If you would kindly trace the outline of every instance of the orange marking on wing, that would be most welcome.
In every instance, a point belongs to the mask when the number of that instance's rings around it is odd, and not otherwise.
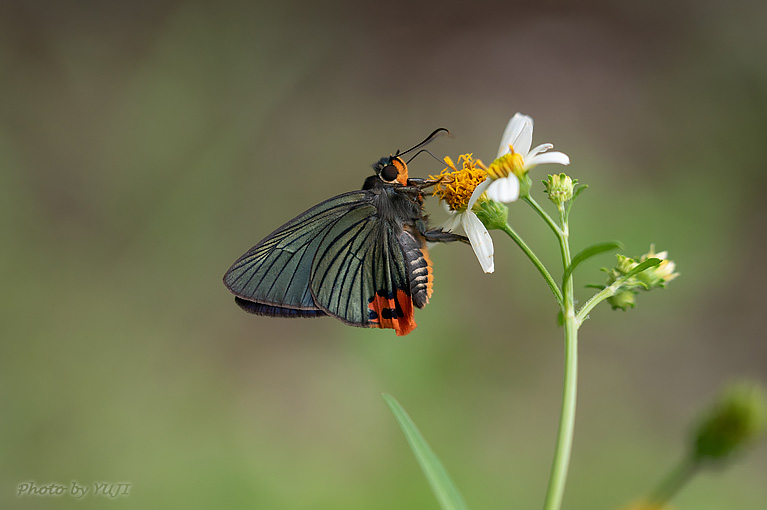
[[[414,319],[412,301],[409,295],[402,290],[397,289],[395,299],[389,299],[376,293],[373,299],[368,306],[369,310],[374,313],[375,317],[370,319],[371,327],[376,327],[384,329],[394,329],[398,337],[409,334],[416,326]]]

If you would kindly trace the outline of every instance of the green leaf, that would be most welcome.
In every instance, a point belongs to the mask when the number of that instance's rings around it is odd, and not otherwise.
[[[575,200],[584,190],[588,188],[588,185],[584,184],[583,184],[575,188],[573,195],[573,199],[572,197],[571,202]]]
[[[637,274],[648,269],[659,265],[663,260],[656,258],[649,258],[639,264],[620,279],[623,281],[625,281]]]
[[[447,472],[410,417],[397,401],[391,395],[383,394],[384,399],[397,420],[406,438],[440,505],[443,510],[466,510],[467,508],[462,496],[452,481]]]
[[[622,244],[618,242],[605,242],[592,245],[584,249],[574,256],[569,266],[564,273],[563,277],[563,281],[566,281],[580,263],[596,255],[609,251],[620,249],[622,248]]]

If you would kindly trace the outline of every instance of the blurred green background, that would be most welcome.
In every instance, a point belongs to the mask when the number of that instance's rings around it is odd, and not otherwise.
[[[99,508],[416,509],[438,507],[380,393],[397,396],[444,461],[472,509],[535,508],[543,504],[561,399],[562,343],[549,290],[512,242],[496,234],[496,273],[484,276],[468,246],[435,248],[436,292],[429,307],[417,313],[418,330],[402,339],[387,331],[353,329],[331,319],[280,321],[241,313],[220,280],[237,256],[283,222],[328,196],[359,188],[375,159],[416,143],[442,125],[455,135],[430,145],[435,154],[493,159],[505,122],[518,110],[536,118],[535,143],[552,142],[571,157],[570,175],[591,186],[573,209],[573,249],[599,241],[623,240],[628,255],[668,249],[682,275],[670,288],[639,296],[638,308],[623,314],[600,306],[581,330],[581,377],[574,449],[565,507],[617,509],[648,491],[681,456],[690,421],[725,382],[745,378],[767,381],[764,317],[767,130],[767,3],[741,1],[561,2],[226,2],[158,1],[3,2],[0,6],[0,202],[2,294],[0,305],[0,508]],[[729,468],[697,477],[674,501],[678,509],[754,509],[767,507],[767,450],[764,441]],[[15,497],[19,482],[132,482],[128,498]],[[558,259],[555,242],[525,204],[513,204],[511,222],[553,269]],[[611,254],[583,265],[577,283],[602,283]],[[441,166],[424,155],[410,165],[414,176],[439,173]],[[534,169],[534,183],[560,167]],[[436,201],[429,202],[436,223],[444,217]]]

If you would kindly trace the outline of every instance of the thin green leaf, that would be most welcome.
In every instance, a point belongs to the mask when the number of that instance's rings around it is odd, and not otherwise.
[[[581,193],[582,192],[589,187],[589,186],[585,184],[581,184],[583,185],[580,185],[575,188],[571,202],[575,200]]]
[[[607,287],[604,285],[588,284],[583,287],[585,288],[592,288],[600,290],[602,290]]]
[[[639,264],[620,279],[625,281],[637,274],[650,268],[654,267],[658,265],[662,262],[661,259],[655,258],[649,258]]]
[[[609,251],[620,249],[622,248],[622,244],[618,242],[605,242],[592,245],[584,249],[574,256],[571,263],[564,273],[563,277],[563,281],[566,281],[576,268],[580,264],[586,260],[596,255]]]
[[[467,508],[462,496],[452,481],[447,472],[410,417],[397,401],[391,396],[387,394],[382,395],[398,422],[438,501],[442,510],[466,510]]]

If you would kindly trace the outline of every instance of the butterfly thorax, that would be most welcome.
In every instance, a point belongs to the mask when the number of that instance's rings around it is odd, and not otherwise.
[[[371,176],[366,180],[363,189],[369,192],[373,203],[377,210],[377,215],[380,219],[395,224],[400,229],[405,225],[413,225],[419,220],[423,218],[423,197],[420,191],[396,184],[383,183],[378,176]]]
[[[370,185],[369,191],[379,219],[383,220],[381,224],[390,230],[396,243],[392,248],[401,250],[405,263],[413,304],[420,309],[427,304],[432,293],[433,278],[432,267],[425,240],[421,232],[426,227],[423,206],[423,197],[421,192],[412,188],[383,182],[376,175],[366,181],[366,185]]]

